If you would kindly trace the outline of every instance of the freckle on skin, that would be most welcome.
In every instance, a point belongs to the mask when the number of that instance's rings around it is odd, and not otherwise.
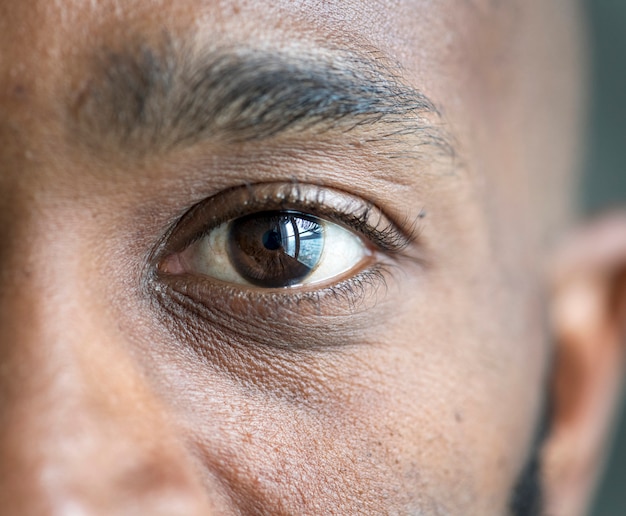
[[[26,89],[23,85],[19,84],[14,87],[13,92],[14,96],[19,98],[23,98],[27,96],[27,91]]]

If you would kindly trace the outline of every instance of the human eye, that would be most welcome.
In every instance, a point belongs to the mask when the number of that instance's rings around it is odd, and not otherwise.
[[[370,258],[372,252],[360,236],[336,223],[313,215],[291,210],[277,210],[255,212],[236,218],[209,229],[183,251],[169,256],[162,265],[163,272],[196,274],[233,284],[269,289],[274,288],[302,287],[331,281],[355,269]]]
[[[250,303],[272,300],[288,301],[311,297],[318,301],[325,293],[333,293],[333,298],[364,294],[365,283],[370,289],[383,275],[383,271],[409,243],[412,236],[401,231],[393,221],[374,204],[349,193],[316,185],[285,183],[263,183],[232,188],[205,200],[192,209],[177,223],[160,254],[157,267],[159,276],[173,289],[190,294],[201,302],[218,291],[239,299],[246,295]]]

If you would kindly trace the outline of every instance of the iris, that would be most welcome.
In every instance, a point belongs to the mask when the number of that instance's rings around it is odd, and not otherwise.
[[[323,254],[325,239],[323,222],[315,217],[296,212],[279,211],[255,213],[232,221],[229,229],[228,252],[231,263],[238,273],[249,282],[260,287],[269,288],[277,288],[296,285],[302,282],[317,266]]]

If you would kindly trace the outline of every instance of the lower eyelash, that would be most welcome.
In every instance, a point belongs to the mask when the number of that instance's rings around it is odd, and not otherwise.
[[[332,297],[334,301],[347,304],[350,313],[362,311],[368,307],[364,306],[371,297],[377,295],[380,288],[384,288],[385,294],[388,289],[387,278],[389,271],[389,267],[379,264],[363,271],[343,282],[326,287],[320,294],[324,296]],[[319,297],[316,304],[319,307]]]
[[[233,320],[238,320],[254,326],[261,322],[265,324],[272,320],[289,318],[292,322],[298,316],[303,318],[351,315],[368,310],[379,303],[388,289],[388,280],[393,274],[393,265],[377,263],[340,282],[324,287],[308,290],[291,289],[268,291],[243,289],[227,284],[219,284],[209,279],[199,280],[197,276],[175,276],[165,275],[157,280],[156,290],[168,299],[173,299],[212,324],[231,326]],[[381,288],[384,292],[380,297]]]
[[[247,352],[261,352],[265,356],[264,348],[269,354],[273,351],[298,352],[331,350],[347,345],[356,328],[371,327],[372,319],[368,312],[370,308],[377,307],[385,294],[379,295],[381,288],[386,290],[389,273],[385,266],[376,265],[341,283],[316,291],[299,293],[295,295],[274,294],[255,294],[248,292],[233,292],[231,288],[201,287],[169,281],[161,285],[157,299],[166,316],[163,322],[180,341],[189,345],[203,355],[218,353],[218,357],[231,348]]]

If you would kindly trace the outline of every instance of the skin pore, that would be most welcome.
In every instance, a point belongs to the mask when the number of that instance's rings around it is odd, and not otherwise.
[[[556,354],[546,322],[545,247],[571,218],[581,112],[579,18],[573,2],[283,1],[199,1],[66,2],[2,0],[0,4],[0,504],[11,514],[303,514],[527,515],[538,514],[542,490],[555,515],[583,511],[597,466],[567,484],[559,471],[572,471],[553,434],[575,436],[586,417],[555,420],[550,389]],[[358,257],[338,272],[283,288],[241,281],[227,258],[228,223],[259,214],[267,224],[286,219],[285,227],[326,225],[324,252],[342,244]]]

